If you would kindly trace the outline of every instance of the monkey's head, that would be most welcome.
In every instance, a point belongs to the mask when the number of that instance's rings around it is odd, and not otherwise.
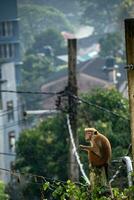
[[[85,133],[85,140],[87,141],[91,141],[94,136],[98,134],[98,131],[94,128],[86,128],[84,129]]]

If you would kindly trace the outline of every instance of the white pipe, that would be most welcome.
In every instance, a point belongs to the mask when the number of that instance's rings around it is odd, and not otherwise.
[[[132,178],[133,167],[132,166],[132,162],[129,156],[124,156],[123,158],[122,156],[122,161],[126,163],[127,169],[128,185],[131,186],[133,185]]]
[[[67,115],[67,123],[70,137],[73,148],[74,154],[76,158],[78,164],[80,168],[80,170],[82,174],[84,179],[88,185],[91,185],[89,180],[85,173],[84,168],[83,170],[83,166],[80,160],[80,158],[77,152],[76,147],[74,140],[72,131],[70,121],[68,113]]]

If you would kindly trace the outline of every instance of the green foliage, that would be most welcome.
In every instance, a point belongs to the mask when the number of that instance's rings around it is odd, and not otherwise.
[[[15,165],[15,169],[19,170],[21,172],[28,173],[37,174],[41,176],[58,179],[66,180],[67,178],[67,171],[68,147],[66,130],[65,121],[64,117],[60,115],[52,118],[49,118],[43,121],[38,127],[28,130],[24,131],[20,136],[18,143],[17,141],[16,151],[17,155]],[[41,197],[40,196],[40,185],[37,185],[33,183],[30,178],[26,177],[25,178],[25,185],[21,191],[23,194],[25,200],[26,200],[35,196]],[[44,187],[49,187],[45,185]]]
[[[43,52],[43,48],[46,46],[50,46],[53,50],[54,51],[54,55],[64,54],[65,50],[65,47],[64,40],[60,32],[57,30],[53,28],[49,28],[42,32],[38,35],[35,37],[35,41],[32,46],[31,50],[37,52]]]
[[[123,24],[124,20],[124,19],[129,18],[133,18],[134,17],[133,12],[134,4],[133,0],[124,0],[120,2],[122,3],[121,4],[119,8],[118,9],[118,22],[120,23],[120,27],[124,27],[124,22]]]
[[[5,185],[1,180],[0,183],[0,200],[9,200],[9,197],[7,193],[6,195],[5,189]]]
[[[68,180],[68,181],[64,183],[58,182],[52,183],[52,184],[49,182],[44,183],[43,187],[44,193],[44,198],[47,200],[47,199],[60,200],[67,200],[71,198],[71,199],[80,200],[113,200],[111,199],[118,200],[127,200],[131,197],[132,199],[133,197],[134,188],[132,187],[122,190],[117,189],[119,188],[112,188],[113,196],[112,198],[110,193],[109,195],[107,190],[106,192],[106,188],[102,187],[98,187],[93,190],[91,194],[91,191],[87,185],[76,184]],[[107,192],[107,196],[106,194]]]
[[[48,7],[44,5],[26,4],[22,5],[19,5],[18,12],[21,19],[20,24],[20,33],[21,39],[23,46],[22,45],[23,51],[24,51],[29,48],[33,44],[34,40],[34,37],[47,29],[52,27],[56,27],[54,28],[59,31],[68,30],[72,29],[70,24],[68,20],[65,17],[63,13],[56,9],[52,7]]]
[[[119,56],[119,50],[123,49],[122,48],[122,41],[121,34],[117,32],[118,33],[109,33],[105,35],[104,36],[104,37],[99,39],[100,48],[101,48],[100,54],[101,56],[105,56],[110,55]]]
[[[132,17],[133,15],[133,11],[132,13],[133,7],[133,0],[111,0],[113,1],[105,0],[100,0],[102,1],[96,0],[78,0],[81,4],[83,10],[82,15],[82,22],[90,25],[94,27],[96,33],[101,34],[108,32],[118,31],[118,26],[121,27],[120,25],[122,24],[123,26],[123,20],[128,17]]]
[[[27,52],[25,54],[23,63],[21,71],[22,73],[22,83],[19,89],[21,90],[28,91],[39,91],[41,87],[52,74],[55,70],[56,66],[55,56],[52,53],[57,54],[61,52],[63,53],[65,50],[64,45],[64,41],[62,37],[59,32],[53,29],[47,29],[47,30],[43,32],[37,36],[33,45],[31,49],[30,47]],[[31,95],[27,94],[23,97],[25,103],[26,101],[26,105],[29,109],[33,107],[35,108],[39,108],[40,103],[42,99],[42,96],[36,95],[32,95],[31,99]],[[52,55],[46,55],[45,52],[44,47],[49,46],[50,49],[51,48]]]
[[[66,150],[67,152],[66,135],[66,131],[64,126],[63,125],[64,121],[64,117],[62,120],[62,116],[58,116],[56,117],[47,119],[43,122],[36,128],[29,130],[24,131],[20,136],[19,140],[17,144],[16,152],[17,152],[16,164],[16,168],[20,169],[21,171],[25,171],[43,175],[48,177],[52,177],[55,176],[59,178],[63,178],[67,177],[67,172],[66,174],[64,170],[66,166],[66,162],[64,165],[59,164],[66,161],[67,157]]]
[[[89,93],[83,94],[82,97],[87,103],[82,103],[80,107],[79,117],[80,121],[82,127],[87,126],[94,127],[107,136],[110,140],[112,145],[113,153],[113,158],[118,156],[122,156],[126,153],[130,143],[130,138],[129,115],[128,100],[124,98],[123,97],[117,90],[113,89],[107,90],[100,89],[96,89]]]
[[[79,0],[81,3],[83,9],[82,22],[90,25],[94,27],[96,32],[100,34],[101,34],[107,31],[107,27],[112,28],[108,25],[113,25],[114,22],[115,24],[117,10],[119,5],[121,1],[122,0],[111,0],[113,1],[105,0],[100,1],[98,0]]]
[[[36,174],[53,179],[67,180],[68,153],[69,141],[68,131],[66,125],[66,120],[62,114],[47,119],[35,128],[30,130],[26,130],[21,134],[18,142],[16,150],[17,156],[15,166],[15,168],[23,172]],[[126,154],[130,141],[128,102],[116,89],[106,90],[100,89],[96,89],[91,92],[86,94],[83,94],[81,98],[84,100],[84,103],[82,102],[79,107],[78,118],[78,133],[81,145],[84,141],[83,131],[86,126],[94,127],[106,135],[109,139],[112,145],[113,157],[117,158]],[[48,179],[43,186],[45,192],[46,198],[59,199],[67,199],[73,196],[74,199],[90,199],[90,194],[88,190],[83,188],[79,187],[73,183],[68,182],[64,185],[55,182],[53,186]],[[36,185],[30,183],[30,179],[25,179],[28,181],[23,189],[24,200],[26,200],[35,196],[39,197],[40,193],[40,188]],[[103,189],[98,188],[94,192],[94,200],[111,200],[103,194]],[[84,163],[84,169],[86,166],[87,174],[89,169],[88,166],[87,155],[80,154],[82,159],[82,163]],[[117,191],[116,190],[115,195],[117,200],[119,200],[123,197],[117,197],[122,193]],[[100,196],[98,197],[97,190]]]
[[[55,183],[53,192],[50,195],[51,198],[52,196],[55,200],[59,199],[60,200],[64,200],[72,198],[76,200],[87,200],[89,199],[89,195],[90,195],[87,189],[87,186],[77,185],[69,180],[63,184],[61,182],[57,182]],[[46,182],[43,186],[45,192],[49,192],[46,190],[49,190],[50,183]]]
[[[49,57],[38,55],[40,54],[27,54],[23,63],[22,73],[22,84],[19,89],[23,91],[30,91],[34,92],[35,91],[39,91],[42,84],[44,84],[45,81],[49,75],[52,71],[52,64],[51,59],[47,58]],[[33,94],[31,99],[31,95],[27,94],[26,93],[23,97],[23,101],[26,102],[26,107],[27,105],[28,109],[38,108],[41,100],[42,98],[42,96]]]
[[[78,4],[79,5],[77,0],[72,0],[74,1],[70,0],[66,1],[60,0],[48,0],[50,1],[46,0],[18,0],[18,3],[23,5],[24,4],[33,4],[42,5],[51,6],[58,9],[59,10],[63,12],[68,14],[69,13],[74,13],[72,14],[77,15],[79,10]]]

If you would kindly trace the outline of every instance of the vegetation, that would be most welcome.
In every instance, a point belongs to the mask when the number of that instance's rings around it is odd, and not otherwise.
[[[72,198],[82,200],[90,199],[97,200],[112,200],[104,194],[103,188],[97,188],[92,195],[87,185],[76,184],[68,180],[68,167],[69,163],[68,159],[69,139],[66,122],[66,118],[64,114],[60,114],[50,118],[45,119],[36,127],[30,130],[26,130],[21,134],[15,150],[17,154],[14,169],[23,174],[22,178],[17,176],[12,179],[8,186],[8,192],[12,200],[47,199],[60,200]],[[34,0],[36,4],[29,4],[34,2],[30,0],[24,2],[27,4],[20,4],[19,13],[21,19],[20,23],[21,41],[23,45],[24,58],[23,69],[23,81],[22,90],[33,91],[38,91],[49,75],[54,69],[55,62],[54,57],[59,54],[65,52],[64,42],[59,33],[64,30],[70,30],[73,28],[63,13],[52,7],[47,7],[41,4],[43,0],[38,1]],[[127,153],[130,142],[130,132],[129,121],[128,102],[116,89],[106,90],[96,89],[89,93],[81,94],[81,102],[78,107],[78,131],[80,143],[84,144],[83,129],[88,126],[94,127],[107,136],[111,142],[113,153],[113,159],[118,159]],[[132,10],[133,0],[117,0],[109,1],[105,0],[101,1],[97,0],[80,0],[83,9],[82,22],[95,27],[95,35],[99,34],[99,42],[101,46],[100,56],[114,55],[115,56],[124,50],[121,45],[122,41],[122,36],[117,32],[117,28],[121,21],[128,16],[132,16]],[[128,196],[133,192],[133,188],[124,189],[126,183],[119,188],[113,188],[114,198],[117,200],[128,199]],[[29,96],[25,96],[25,100],[29,108],[38,108],[42,98],[36,95],[30,99]],[[87,157],[84,153],[80,152],[80,156],[85,168],[87,175],[89,171]],[[50,47],[53,53],[51,56],[46,54],[45,47]],[[82,178],[80,183],[84,184]],[[64,181],[54,181],[59,179]],[[113,176],[113,170],[110,175]],[[35,174],[39,176],[31,176]],[[115,186],[119,184],[117,182]]]
[[[49,28],[39,34],[35,37],[35,41],[32,46],[32,48],[28,50],[28,52],[30,51],[36,53],[45,53],[45,47],[50,46],[52,49],[54,56],[58,55],[62,54],[61,55],[65,53],[65,43],[63,37],[62,37],[60,32],[59,31],[54,29],[55,28]]]
[[[124,98],[123,97],[116,89],[107,90],[99,89],[95,89],[89,94],[83,94],[82,97],[87,103],[83,103],[80,108],[80,117],[82,128],[85,126],[95,127],[101,132],[106,134],[110,140],[112,145],[113,151],[113,158],[116,157],[124,155],[126,153],[130,143],[130,134],[129,119],[128,104],[128,100]]]
[[[118,28],[117,28],[119,24],[123,24],[120,22],[126,18],[131,16],[132,18],[132,12],[133,0],[114,0],[110,1],[106,0],[98,1],[100,0],[90,0],[92,1],[84,0],[79,0],[83,9],[82,16],[82,22],[94,27],[95,29],[95,33],[104,34],[102,33],[107,33],[115,31],[117,31]],[[118,24],[116,23],[117,21],[118,23]]]
[[[101,50],[100,52],[100,56],[107,57],[108,54],[110,56],[111,55],[115,57],[122,57],[124,52],[123,51],[122,39],[121,38],[119,32],[115,32],[117,33],[109,33],[105,35],[103,36],[105,37],[100,38],[99,41],[100,46]]]
[[[96,188],[94,192],[92,194],[91,192],[88,187],[89,186],[83,185],[78,185],[74,183],[72,183],[69,179],[64,185],[59,182],[58,181],[55,185],[55,189],[52,193],[51,191],[51,195],[55,200],[58,199],[62,200],[64,199],[73,198],[76,200],[112,200],[113,198],[116,200],[122,200],[124,199],[129,200],[130,196],[132,199],[134,196],[133,197],[134,188],[132,187],[122,190],[117,189],[119,188],[113,188],[113,197],[109,196],[105,196],[104,193],[104,188]],[[50,189],[50,183],[48,182],[46,182],[43,186],[45,193],[46,194]],[[44,196],[46,197],[45,194]]]
[[[0,199],[3,200],[9,200],[9,196],[8,195],[5,191],[5,185],[1,180],[0,183]]]
[[[65,120],[62,116],[63,115],[47,119],[43,122],[36,128],[24,131],[20,136],[20,138],[17,144],[16,150],[17,156],[15,165],[15,169],[20,171],[23,175],[18,188],[17,179],[13,180],[9,186],[10,190],[10,195],[13,199],[14,190],[18,190],[22,197],[22,199],[28,200],[29,199],[34,199],[35,196],[40,199],[40,188],[44,180],[39,177],[35,182],[35,178],[27,175],[28,174],[36,174],[39,176],[43,176],[47,178],[48,176],[50,179],[59,179],[66,180],[67,178],[68,153],[67,152],[68,147],[67,132],[65,124],[66,124]],[[19,199],[15,198],[17,200],[21,200]],[[16,188],[17,185],[17,189]]]
[[[60,54],[64,54],[65,50],[65,45],[64,40],[59,32],[54,29],[51,28],[41,33],[37,36],[35,37],[35,41],[32,45],[32,47],[27,50],[24,56],[24,59],[21,71],[22,77],[22,83],[19,89],[23,91],[29,91],[33,92],[35,91],[39,91],[42,85],[46,82],[49,77],[53,75],[53,74],[56,70],[57,64],[57,60],[56,56]],[[23,99],[28,109],[39,108],[41,104],[41,101],[43,96],[33,94],[31,99],[31,95],[27,94],[23,95]]]
[[[53,8],[54,7],[65,13],[72,13],[77,14],[78,10],[78,4],[77,0],[72,0],[74,1],[70,0],[66,1],[60,0],[48,0],[50,1],[46,0],[18,0],[19,4],[30,4],[43,5],[43,4],[47,6],[52,6],[53,4]]]
[[[30,48],[35,40],[35,36],[36,36],[47,29],[53,27],[58,31],[68,30],[72,29],[72,28],[69,22],[65,17],[63,13],[56,9],[52,7],[47,7],[43,5],[38,5],[32,4],[22,5],[20,4],[18,11],[19,12],[20,22],[20,36],[23,52],[24,52],[29,48]]]
[[[106,0],[98,1],[100,0],[89,0],[91,1],[85,0],[77,0],[81,3],[82,9],[82,15],[81,19],[82,23],[94,27],[94,37],[97,37],[100,44],[101,50],[100,55],[103,56],[114,56],[118,57],[121,62],[123,62],[125,49],[124,51],[124,33],[123,35],[124,29],[124,19],[127,18],[132,18],[133,16],[133,10],[134,4],[133,0],[114,0],[110,1]],[[118,30],[123,30],[121,31]]]
[[[18,142],[16,150],[17,156],[15,164],[15,169],[27,174],[36,174],[40,176],[47,177],[44,179],[49,181],[48,176],[50,179],[50,184],[53,179],[67,180],[68,175],[67,170],[69,162],[68,159],[68,152],[69,138],[68,131],[66,123],[66,119],[64,115],[60,114],[54,117],[45,119],[40,125],[35,128],[30,130],[26,130],[21,134]],[[113,158],[117,159],[121,156],[125,155],[127,151],[130,141],[129,123],[128,104],[127,100],[123,98],[121,94],[117,91],[113,89],[109,90],[96,89],[91,92],[83,95],[82,95],[81,99],[85,102],[80,105],[79,110],[79,117],[78,130],[80,143],[83,144],[84,140],[83,133],[83,129],[88,126],[93,126],[108,137],[112,144]],[[31,183],[29,182],[33,179],[25,177],[24,180],[30,181],[26,182],[25,185],[21,191],[23,195],[26,200],[32,197],[40,195],[40,187]],[[65,186],[57,185],[56,190],[53,194],[54,196],[61,194],[59,198],[63,199],[62,194],[64,197],[68,195]],[[81,152],[80,154],[86,170],[86,173],[88,173],[88,164],[87,157]],[[84,194],[82,189],[75,186],[68,186],[74,188],[71,189],[78,190],[75,195],[86,195],[87,192],[84,188]],[[50,194],[50,190],[47,194],[49,196]],[[46,184],[45,186],[44,185],[47,191]]]
[[[44,56],[46,55],[36,54],[27,54],[23,63],[22,74],[22,83],[24,83],[20,86],[20,90],[25,91],[30,91],[34,93],[34,91],[39,91],[42,84],[44,84],[44,83],[46,79],[52,71],[53,69],[53,64],[51,58]],[[23,101],[28,108],[29,109],[34,109],[38,108],[41,102],[42,96],[40,95],[34,94],[29,96],[29,94],[25,94],[24,96],[23,94]]]

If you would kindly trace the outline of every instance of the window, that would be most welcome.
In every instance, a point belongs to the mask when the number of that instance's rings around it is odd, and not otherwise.
[[[4,22],[0,22],[0,37],[6,37],[14,35],[13,34],[13,25],[11,21],[6,21]]]
[[[9,132],[9,136],[8,134],[9,140],[9,149],[11,152],[15,152],[15,145],[16,141],[15,134],[14,132]]]
[[[13,119],[14,121],[14,117],[13,106],[13,101],[8,101],[7,104],[7,113],[8,117],[7,115],[8,119],[8,122],[12,121]]]
[[[15,53],[15,51],[14,44],[1,44],[0,47],[0,58],[3,59],[8,58],[6,59],[10,58],[13,58]]]

